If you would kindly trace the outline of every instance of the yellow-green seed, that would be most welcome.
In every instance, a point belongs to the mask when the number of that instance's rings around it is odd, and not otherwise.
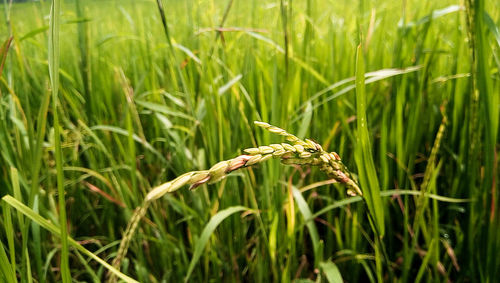
[[[299,157],[302,158],[308,158],[312,156],[313,155],[309,152],[303,151],[305,152],[300,153]]]
[[[271,154],[267,155],[264,155],[259,162],[263,162],[273,157],[272,156]]]
[[[195,174],[193,174],[189,181],[189,184],[193,184],[198,182],[204,179],[210,175],[209,172],[210,171],[196,171]]]
[[[272,147],[268,146],[261,146],[259,147],[260,153],[261,154],[268,154],[273,152],[275,150]]]
[[[155,200],[162,197],[162,196],[168,192],[169,192],[169,188],[171,187],[172,182],[167,182],[163,184],[154,188],[148,193],[146,197],[146,201],[150,201]]]
[[[281,144],[285,150],[292,152],[296,152],[296,148],[295,147],[291,145],[286,143],[283,143]]]
[[[328,155],[323,154],[321,155],[320,156],[321,160],[325,163],[329,163],[329,161],[327,157],[326,156]]]
[[[296,149],[298,153],[300,153],[304,152],[304,147],[302,145],[298,144],[294,145],[294,146]]]
[[[168,191],[168,192],[172,192],[177,190],[181,187],[187,184],[187,183],[190,179],[192,174],[186,173],[175,179],[172,183]]]
[[[257,148],[247,148],[249,149],[245,149],[244,152],[250,155],[253,155],[261,153],[259,152],[261,151]]]
[[[228,162],[227,161],[223,161],[216,164],[209,169],[211,175],[217,175],[222,172],[224,172],[225,168],[227,168],[228,164]]]
[[[272,147],[274,150],[283,150],[283,146],[280,144],[272,144],[268,146]]]
[[[306,139],[305,141],[310,149],[318,150],[317,149],[317,144],[313,141],[309,139]]]
[[[273,152],[273,156],[277,157],[282,155],[286,153],[287,152],[283,149],[279,150],[275,150],[277,151]]]
[[[267,131],[270,131],[272,133],[278,134],[280,135],[288,133],[284,130],[280,128],[275,127],[271,127],[267,129],[269,130]]]
[[[250,166],[255,164],[257,163],[261,160],[262,156],[263,155],[258,154],[253,156],[246,162],[246,166]]]
[[[270,124],[263,122],[258,121],[254,121],[254,124],[260,127],[261,127],[265,128],[270,126]]]

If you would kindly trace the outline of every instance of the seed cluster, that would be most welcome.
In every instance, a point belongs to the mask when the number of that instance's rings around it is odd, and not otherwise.
[[[217,163],[207,170],[189,172],[161,185],[156,187],[148,193],[142,206],[136,209],[128,225],[116,256],[113,262],[114,268],[119,268],[121,261],[126,255],[130,241],[137,228],[140,221],[145,214],[151,202],[167,194],[175,191],[186,185],[190,185],[190,189],[194,189],[199,186],[206,183],[211,184],[218,182],[225,178],[230,173],[238,169],[258,164],[266,161],[271,158],[279,158],[283,164],[290,165],[305,165],[318,166],[320,170],[326,173],[328,177],[340,183],[345,184],[348,195],[362,195],[362,192],[337,153],[333,152],[328,153],[317,143],[309,139],[302,140],[297,137],[278,127],[262,122],[255,121],[255,125],[265,129],[272,133],[284,136],[288,143],[273,144],[245,149],[244,152],[246,153],[235,158]]]
[[[255,122],[256,125],[276,134],[284,136],[290,143],[272,144],[268,146],[261,146],[257,148],[250,148],[245,150],[245,153],[256,156],[260,156],[270,155],[281,158],[281,163],[289,165],[308,165],[319,166],[320,170],[324,172],[331,178],[346,185],[348,195],[362,195],[362,192],[356,182],[352,177],[349,171],[342,162],[340,156],[334,152],[328,153],[317,143],[309,139],[302,140],[280,128],[263,122]]]
[[[283,164],[292,165],[310,165],[317,166],[331,178],[335,179],[337,182],[345,184],[350,195],[362,195],[361,191],[347,169],[343,164],[338,154],[334,152],[328,153],[317,143],[310,139],[302,140],[297,137],[278,127],[262,122],[255,122],[256,125],[265,129],[272,133],[284,136],[289,143],[271,144],[267,146],[261,146],[254,148],[244,149],[245,155],[241,155],[233,159],[222,161],[214,165],[208,170],[188,172],[176,178],[153,189],[146,197],[145,201],[152,201],[160,198],[167,193],[173,192],[185,185],[190,185],[191,190],[205,183],[212,184],[224,179],[228,174],[235,170],[261,163],[271,158],[280,158]]]

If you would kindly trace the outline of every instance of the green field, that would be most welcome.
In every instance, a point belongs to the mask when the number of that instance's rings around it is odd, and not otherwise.
[[[5,0],[0,5],[0,113],[0,282],[97,282],[117,280],[147,282],[451,282],[498,282],[500,267],[499,111],[500,107],[500,2],[488,0],[441,1],[225,0],[150,0],[132,1],[60,0],[18,3]],[[296,146],[293,152],[281,152],[265,162],[267,146],[254,151],[252,159],[243,150],[288,141],[254,124],[254,120],[265,122],[287,130],[301,139],[310,138],[325,149]],[[318,163],[330,151],[338,153],[344,165],[333,180]],[[147,193],[178,176],[182,177],[163,186],[177,191]],[[234,158],[229,168],[219,172],[213,164]],[[194,174],[202,174],[196,191],[183,184],[193,184]],[[359,185],[362,193],[352,197],[352,187]],[[129,222],[139,225],[125,234]],[[256,160],[257,164],[229,173]],[[288,166],[280,162],[288,163],[314,163]],[[188,175],[181,174],[213,168]]]

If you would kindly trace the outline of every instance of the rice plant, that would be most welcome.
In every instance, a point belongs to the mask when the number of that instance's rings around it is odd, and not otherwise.
[[[464,281],[495,282],[500,270],[498,163],[498,136],[500,77],[500,4],[495,1],[341,1],[127,0],[89,1],[73,0],[25,1],[5,0],[0,3],[0,197],[0,282],[116,281],[133,282],[223,281],[252,282]]]

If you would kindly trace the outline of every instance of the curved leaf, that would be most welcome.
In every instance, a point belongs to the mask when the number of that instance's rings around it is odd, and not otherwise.
[[[188,270],[185,280],[186,283],[189,279],[191,274],[196,264],[199,260],[208,241],[210,237],[220,223],[225,219],[231,215],[235,213],[247,210],[252,210],[246,207],[240,206],[233,206],[219,212],[212,217],[203,230],[199,239],[196,243],[194,252]]]
[[[343,281],[342,277],[338,268],[335,263],[334,263],[330,261],[326,261],[320,263],[321,270],[324,272],[329,283],[342,283]]]
[[[7,195],[2,198],[3,202],[4,201],[39,225],[58,237],[62,236],[61,235],[60,229],[55,225],[35,212],[31,209],[11,196]],[[131,283],[135,283],[139,282],[135,280],[122,273],[118,270],[96,255],[85,248],[69,236],[67,238],[68,244],[74,247],[79,251],[95,260],[117,276],[126,282]]]

